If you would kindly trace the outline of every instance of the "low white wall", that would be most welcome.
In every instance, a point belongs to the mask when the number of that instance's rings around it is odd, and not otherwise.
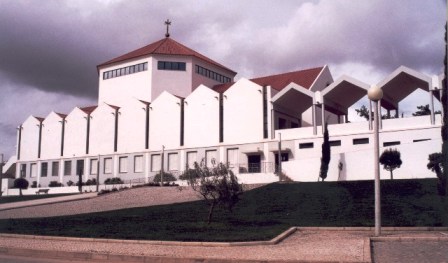
[[[427,169],[428,155],[435,152],[439,152],[441,148],[441,139],[418,142],[407,144],[397,145],[390,147],[380,147],[380,154],[387,148],[397,148],[400,152],[403,163],[401,167],[393,171],[394,179],[429,178],[435,178],[435,174]],[[337,153],[332,154],[326,181],[361,180],[374,180],[374,161],[372,149],[362,149],[357,151]],[[320,156],[318,157],[310,157],[282,163],[282,169],[289,177],[296,181],[317,181],[320,167]],[[385,170],[380,165],[380,175],[381,179],[390,179],[390,172]],[[343,165],[343,169],[339,172],[338,165],[340,161]]]
[[[268,173],[251,173],[249,174],[239,174],[237,175],[238,181],[239,183],[248,184],[260,184],[276,182],[280,179],[274,174]]]

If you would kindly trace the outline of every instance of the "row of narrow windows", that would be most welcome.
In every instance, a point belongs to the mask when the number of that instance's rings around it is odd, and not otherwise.
[[[103,72],[103,80],[114,78],[127,75],[136,73],[149,70],[148,69],[148,64],[146,61],[145,63],[141,63],[125,67]]]
[[[184,62],[180,62],[162,61],[158,61],[158,70],[167,70],[182,71],[186,71],[186,63]]]
[[[195,68],[197,74],[201,75],[219,82],[222,83],[226,83],[231,82],[231,78],[225,76],[208,69],[198,65],[196,65]]]
[[[353,145],[368,144],[369,144],[369,138],[355,138],[357,139],[353,139]],[[314,148],[314,144],[313,142],[309,142],[307,143],[299,143],[299,149],[307,149]],[[399,141],[391,141],[387,142],[383,142],[383,147],[393,146],[395,145],[399,145],[402,143]],[[330,146],[341,146],[341,140],[335,140],[333,141],[329,141]],[[413,140],[414,144],[416,142],[427,141],[431,139],[416,139],[418,140]]]

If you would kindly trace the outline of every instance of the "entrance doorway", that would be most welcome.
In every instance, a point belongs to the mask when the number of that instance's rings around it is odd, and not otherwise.
[[[248,173],[260,173],[261,171],[261,155],[257,154],[258,155],[248,155]]]
[[[278,156],[279,157],[278,153],[279,152],[275,153],[275,173],[279,172],[278,171],[279,165],[279,160]],[[282,152],[281,155],[281,161],[284,162],[289,161],[289,154],[286,152]]]

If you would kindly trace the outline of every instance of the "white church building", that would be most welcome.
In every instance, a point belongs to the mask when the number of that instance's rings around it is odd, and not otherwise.
[[[283,172],[294,181],[318,181],[323,134],[322,120],[327,120],[331,147],[331,159],[327,181],[374,179],[373,136],[372,121],[349,122],[347,109],[366,96],[371,85],[349,76],[343,76],[334,80],[328,66],[307,69],[275,75],[235,81],[236,72],[168,37],[98,65],[99,89],[98,104],[87,107],[76,107],[70,112],[62,114],[54,112],[42,117],[30,116],[17,128],[17,151],[6,166],[16,165],[16,177],[24,177],[30,182],[35,181],[42,187],[48,187],[49,181],[57,181],[66,185],[68,181],[78,182],[77,174],[82,170],[84,181],[98,177],[101,184],[106,178],[119,177],[124,181],[139,180],[151,181],[164,165],[164,170],[177,176],[195,162],[202,162],[209,166],[221,162],[229,165],[242,183],[266,183],[280,180],[275,174],[279,161],[279,141],[281,136],[280,154]],[[434,105],[440,97],[439,92],[443,76],[429,76],[406,67],[401,66],[376,85],[382,89],[384,96],[380,103],[380,110],[395,113],[396,118],[380,120],[380,152],[389,147],[397,148],[401,152],[402,166],[394,172],[395,179],[436,177],[426,167],[428,155],[441,150],[441,116],[434,113]],[[418,88],[429,94],[421,98],[421,105],[430,104],[431,115],[400,118],[398,104]],[[389,179],[389,172],[381,169],[381,179]]]

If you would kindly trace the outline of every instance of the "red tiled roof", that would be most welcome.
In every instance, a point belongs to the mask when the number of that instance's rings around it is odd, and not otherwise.
[[[319,67],[315,68],[297,71],[268,76],[255,78],[250,80],[255,83],[262,86],[270,86],[274,89],[280,91],[288,85],[293,82],[307,89],[309,89],[324,67]],[[230,83],[226,83],[213,86],[213,90],[221,93],[224,92],[232,86],[234,82]]]
[[[155,54],[170,55],[174,55],[193,56],[203,60],[211,64],[225,69],[231,72],[236,74],[236,72],[222,65],[199,53],[187,47],[168,37],[158,41],[123,55],[101,64],[96,67],[98,68],[107,65],[147,55]]]
[[[85,107],[80,108],[81,110],[88,114],[92,113],[97,107],[96,104],[95,106],[91,106]]]

